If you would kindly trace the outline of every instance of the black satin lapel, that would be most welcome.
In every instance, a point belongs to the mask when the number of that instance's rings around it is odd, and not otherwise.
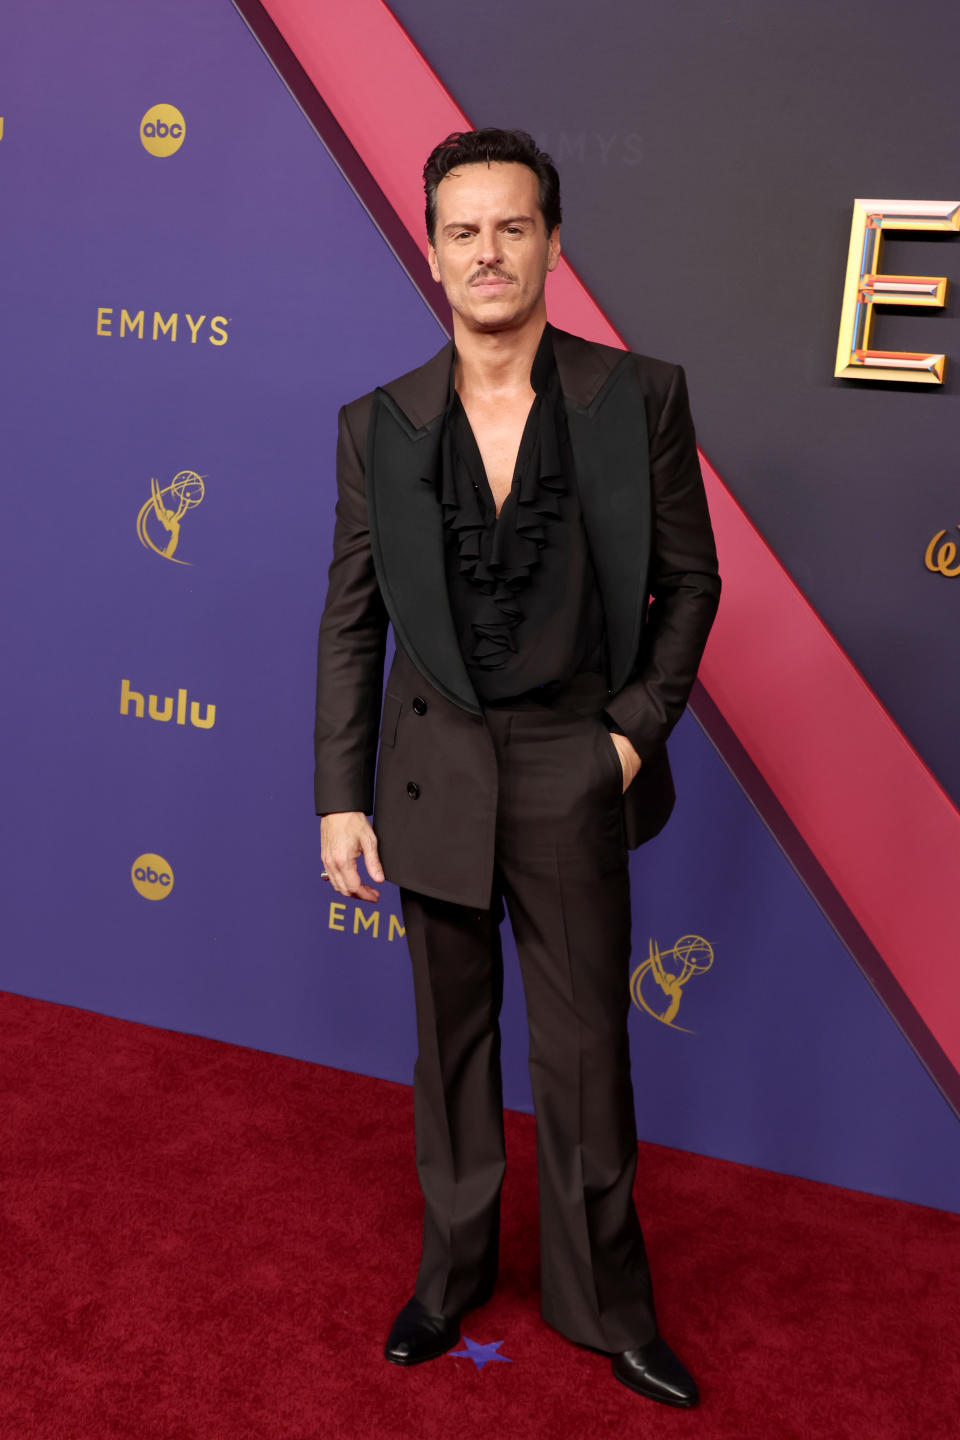
[[[618,691],[628,679],[637,651],[646,610],[651,533],[648,441],[644,398],[632,357],[624,354],[588,406],[581,405],[564,396],[583,518],[604,606],[608,640],[611,690]]]
[[[375,390],[368,431],[366,470],[372,556],[381,590],[397,639],[417,667],[446,698],[472,712],[482,713],[458,644],[446,586],[442,513],[436,498],[434,478],[438,464],[442,414],[417,429],[382,386]]]

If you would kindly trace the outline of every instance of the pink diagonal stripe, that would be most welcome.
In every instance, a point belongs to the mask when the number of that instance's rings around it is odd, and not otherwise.
[[[721,605],[699,675],[703,685],[951,1062],[960,1071],[960,968],[949,959],[960,858],[960,813],[792,580],[708,462],[702,462],[724,579]],[[382,0],[317,5],[314,0],[265,0],[265,8],[407,230],[426,252],[421,171],[428,152],[449,131],[473,127]],[[560,327],[624,348],[624,342],[565,260],[547,281],[550,319]]]

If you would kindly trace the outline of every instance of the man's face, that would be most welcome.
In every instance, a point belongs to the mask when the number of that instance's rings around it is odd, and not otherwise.
[[[511,162],[480,162],[450,171],[436,187],[437,217],[434,245],[428,247],[428,259],[434,279],[441,283],[451,308],[469,328],[476,330],[511,328],[523,323],[542,299],[546,273],[558,264],[560,253],[559,225],[548,239],[538,203],[538,178],[527,165]]]

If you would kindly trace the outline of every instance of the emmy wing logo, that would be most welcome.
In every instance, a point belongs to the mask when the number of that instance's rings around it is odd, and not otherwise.
[[[694,976],[705,973],[713,965],[714,953],[711,944],[701,936],[687,935],[678,939],[672,949],[661,952],[655,940],[650,940],[648,957],[633,973],[630,980],[630,992],[634,1003],[653,1018],[670,1027],[688,1033],[697,1033],[676,1024],[675,1019],[683,997],[684,988]]]
[[[203,478],[194,471],[184,470],[176,474],[170,484],[161,490],[156,478],[151,478],[151,495],[141,508],[137,517],[137,533],[142,545],[162,557],[184,565],[193,563],[178,558],[175,553],[179,544],[182,519],[188,512],[201,504],[205,494]]]

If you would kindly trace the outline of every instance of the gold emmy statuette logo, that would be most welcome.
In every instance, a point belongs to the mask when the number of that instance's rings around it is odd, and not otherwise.
[[[630,980],[630,992],[634,1003],[653,1018],[670,1027],[688,1033],[697,1033],[673,1023],[680,1006],[684,987],[694,975],[705,973],[713,964],[714,952],[709,942],[701,936],[687,935],[679,938],[671,949],[661,952],[656,942],[651,938],[648,957],[633,973]]]
[[[144,853],[135,860],[131,868],[131,878],[134,888],[142,897],[152,901],[162,900],[168,896],[173,888],[174,880],[172,869],[164,858],[154,853]]]
[[[180,538],[180,523],[184,515],[201,504],[205,494],[203,478],[194,471],[184,470],[176,474],[170,484],[162,490],[155,478],[151,477],[151,495],[141,508],[137,517],[137,533],[142,545],[160,556],[182,564],[193,563],[176,558],[175,554]]]
[[[185,121],[181,112],[174,106],[167,104],[159,104],[151,107],[144,115],[140,123],[140,139],[147,152],[156,157],[165,158],[175,153],[181,146],[185,137]]]
[[[925,554],[925,566],[929,571],[949,577],[960,575],[960,563],[955,564],[957,553],[957,544],[950,540],[941,541],[946,534],[946,530],[942,529],[933,536],[928,545]]]

